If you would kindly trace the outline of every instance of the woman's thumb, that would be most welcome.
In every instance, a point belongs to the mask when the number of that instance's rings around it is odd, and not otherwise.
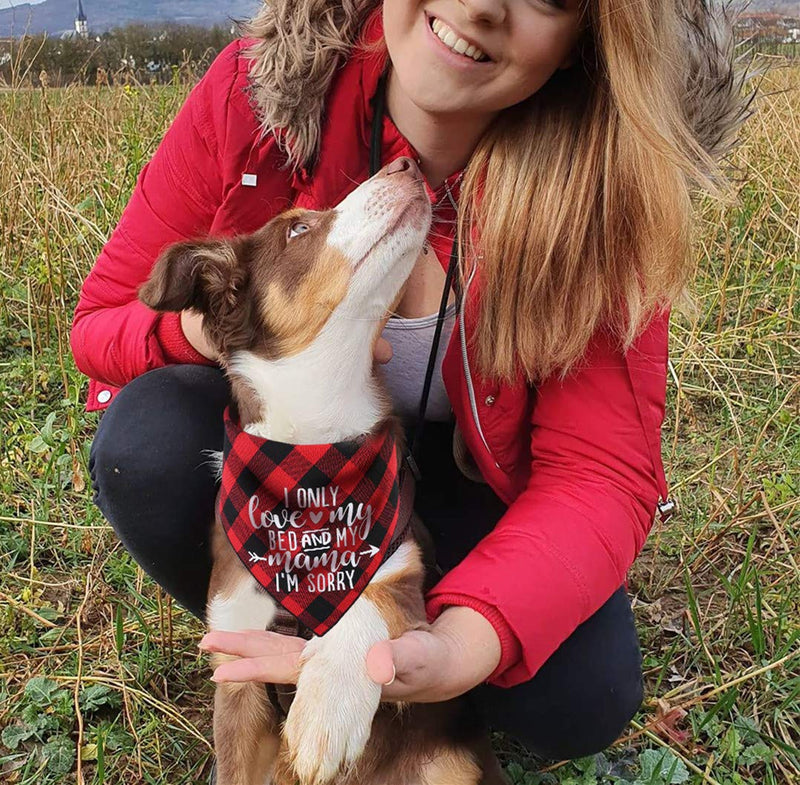
[[[378,684],[384,685],[390,683],[395,676],[395,667],[392,646],[392,641],[381,641],[371,647],[367,654],[366,663],[368,676],[373,681]]]
[[[367,655],[367,673],[374,682],[383,685],[383,698],[388,699],[403,699],[427,688],[441,659],[441,652],[437,651],[438,642],[434,636],[427,632],[419,631],[411,631],[394,640],[382,641],[372,646]]]

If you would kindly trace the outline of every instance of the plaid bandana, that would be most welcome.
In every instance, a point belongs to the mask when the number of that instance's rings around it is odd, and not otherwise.
[[[399,501],[398,458],[395,440],[389,428],[358,441],[316,445],[292,445],[260,438],[245,432],[226,409],[222,480],[218,511],[229,541],[248,570],[278,603],[316,635],[322,636],[342,617],[368,584],[386,556],[397,526]]]

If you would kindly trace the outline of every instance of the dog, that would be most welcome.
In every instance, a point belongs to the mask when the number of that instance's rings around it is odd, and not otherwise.
[[[253,235],[179,243],[162,252],[139,295],[142,302],[159,312],[193,309],[204,315],[204,328],[230,381],[236,430],[233,437],[286,445],[355,444],[394,430],[389,399],[375,370],[372,351],[386,313],[396,301],[424,245],[431,224],[431,207],[416,163],[400,157],[354,190],[334,209],[316,212],[296,208],[280,214]],[[328,587],[348,596],[349,605],[332,626],[306,643],[294,696],[283,723],[280,700],[271,699],[262,683],[222,683],[216,687],[214,714],[217,785],[473,785],[505,782],[485,735],[461,698],[439,704],[381,704],[381,687],[367,677],[365,659],[371,645],[426,626],[423,599],[424,564],[417,534],[394,542],[360,594],[350,584]],[[286,613],[253,575],[269,558],[242,542],[232,548],[231,528],[218,502],[212,540],[213,564],[206,617],[210,630],[272,629]],[[253,528],[270,528],[273,539],[302,533],[314,545],[327,535],[302,530],[303,510],[274,517],[251,500],[247,515]],[[402,449],[398,438],[382,458],[396,469]],[[363,523],[363,508],[356,508],[356,521]],[[215,667],[228,656],[215,654]],[[398,499],[394,490],[383,495]]]

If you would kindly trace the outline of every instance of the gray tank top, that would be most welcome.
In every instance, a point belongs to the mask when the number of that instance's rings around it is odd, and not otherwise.
[[[404,420],[416,421],[438,314],[414,318],[391,317],[381,335],[392,345],[393,357],[381,370],[393,403],[393,412]],[[442,378],[442,361],[455,325],[455,302],[446,310],[426,412],[425,420],[445,422],[451,420],[451,409]]]

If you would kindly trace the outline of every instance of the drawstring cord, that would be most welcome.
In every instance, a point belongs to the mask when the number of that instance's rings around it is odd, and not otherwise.
[[[445,317],[450,292],[454,285],[459,256],[459,246],[458,235],[456,230],[437,317],[436,325],[429,355],[416,423],[413,428],[407,451],[404,459],[406,465],[416,480],[421,480],[421,472],[419,468],[418,457],[429,398]],[[371,131],[370,166],[370,177],[374,176],[381,167],[381,157],[382,135],[386,98],[386,83],[389,71],[385,71],[379,79],[376,93],[373,99],[373,115]],[[445,182],[446,193],[453,208],[457,211],[457,204]]]

